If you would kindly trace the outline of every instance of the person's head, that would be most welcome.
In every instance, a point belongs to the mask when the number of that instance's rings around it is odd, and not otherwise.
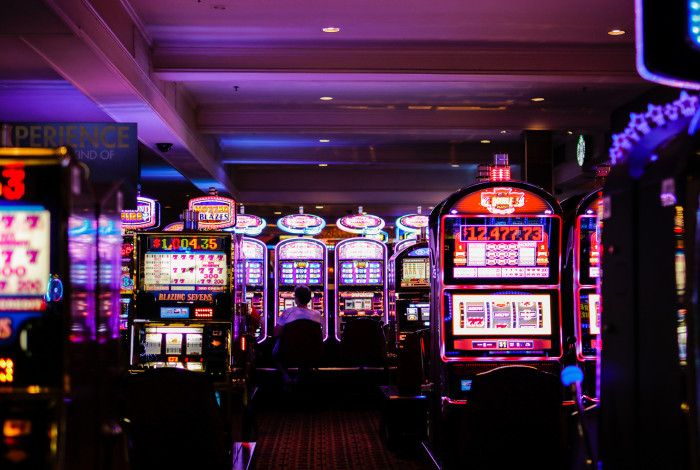
[[[308,286],[304,285],[295,286],[294,295],[297,305],[301,307],[305,307],[310,301],[312,297],[312,291]]]

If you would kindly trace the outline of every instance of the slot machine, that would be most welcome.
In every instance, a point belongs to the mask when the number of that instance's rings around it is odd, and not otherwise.
[[[297,237],[283,240],[275,246],[275,305],[274,326],[285,309],[295,306],[294,293],[295,286],[301,284],[306,285],[312,290],[312,297],[309,308],[320,312],[322,317],[321,324],[324,342],[328,337],[327,288],[327,247],[323,242],[310,238]]]
[[[339,242],[335,248],[335,338],[340,341],[344,327],[349,322],[358,317],[370,317],[388,324],[388,301],[386,275],[387,255],[387,248],[385,244],[377,241],[365,238],[349,238]]]
[[[127,338],[129,314],[134,292],[136,259],[135,258],[135,232],[157,228],[160,222],[160,205],[156,200],[138,195],[137,200],[137,208],[133,210],[125,210],[121,211],[122,234],[121,259],[120,309],[120,319],[119,326],[123,343],[128,344]]]
[[[130,366],[132,371],[152,367],[175,367],[207,373],[219,381],[228,373],[231,362],[233,304],[233,251],[232,234],[225,232],[150,232],[136,234],[137,272],[134,307],[131,325]]]
[[[118,304],[120,230],[118,216],[120,198],[116,193],[96,199],[87,181],[87,170],[74,159],[66,147],[54,149],[30,149],[0,148],[0,263],[2,274],[0,285],[0,423],[3,433],[0,442],[0,468],[106,468],[102,458],[108,450],[103,427],[116,424],[116,417],[108,415],[110,396],[106,389],[118,371],[118,317],[114,314]]]
[[[562,211],[554,197],[536,186],[522,182],[486,182],[472,185],[452,194],[431,212],[429,231],[435,272],[431,282],[431,328],[433,333],[430,366],[435,398],[433,425],[431,429],[431,447],[445,459],[458,450],[444,444],[453,432],[443,420],[461,413],[466,407],[472,383],[478,374],[504,365],[522,364],[558,374],[562,352],[560,266]]]
[[[405,339],[406,333],[428,328],[430,324],[430,255],[427,240],[409,245],[402,250],[394,254],[389,260],[388,266],[390,315],[394,318],[397,330],[397,339],[399,344]]]
[[[698,452],[699,419],[698,394],[698,322],[700,310],[698,304],[698,203],[700,192],[700,170],[698,166],[700,99],[683,91],[675,102],[649,104],[645,112],[631,114],[628,127],[614,137],[610,153],[612,168],[603,190],[602,205],[602,338],[600,398],[600,457],[604,468],[700,468]]]
[[[575,345],[577,359],[584,372],[583,391],[587,399],[597,400],[596,383],[597,383],[596,362],[601,346],[601,299],[598,287],[598,282],[601,276],[601,234],[598,221],[599,206],[601,193],[597,191],[584,197],[579,203],[576,209],[573,231],[573,302],[573,318],[576,341]]]
[[[249,312],[260,319],[259,324],[255,332],[255,336],[258,343],[263,341],[268,337],[267,326],[267,267],[268,259],[267,246],[262,242],[254,238],[244,237],[241,243],[241,255],[244,260],[243,267],[242,283],[245,285],[245,295]]]

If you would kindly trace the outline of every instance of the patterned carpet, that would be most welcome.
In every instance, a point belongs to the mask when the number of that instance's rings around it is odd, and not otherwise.
[[[400,456],[387,449],[380,436],[380,413],[373,397],[365,395],[352,397],[335,395],[336,399],[331,400],[279,401],[260,407],[257,416],[258,435],[256,453],[256,470],[278,469],[293,470],[299,469],[348,470],[358,469],[367,470],[382,469],[421,470],[428,467],[419,463],[417,448],[409,455]],[[317,395],[328,397],[324,392]]]

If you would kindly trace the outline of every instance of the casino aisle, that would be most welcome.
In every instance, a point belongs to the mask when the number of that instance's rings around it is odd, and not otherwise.
[[[377,377],[366,377],[358,383],[357,377],[336,372],[323,372],[306,385],[301,385],[295,390],[284,392],[273,384],[263,388],[258,399],[256,461],[255,466],[257,470],[288,469],[320,469],[329,470],[354,469],[421,470],[430,468],[415,446],[409,449],[389,449],[381,436],[381,401],[375,382]]]

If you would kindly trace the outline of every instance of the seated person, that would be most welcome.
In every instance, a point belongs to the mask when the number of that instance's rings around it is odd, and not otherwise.
[[[280,337],[285,325],[293,322],[297,320],[310,320],[321,324],[321,313],[317,311],[307,308],[312,296],[312,291],[307,285],[299,285],[295,287],[294,295],[296,306],[285,309],[277,320],[273,335],[277,339],[273,351],[273,357],[283,377],[285,383],[290,383],[290,378],[287,370],[280,360]]]

